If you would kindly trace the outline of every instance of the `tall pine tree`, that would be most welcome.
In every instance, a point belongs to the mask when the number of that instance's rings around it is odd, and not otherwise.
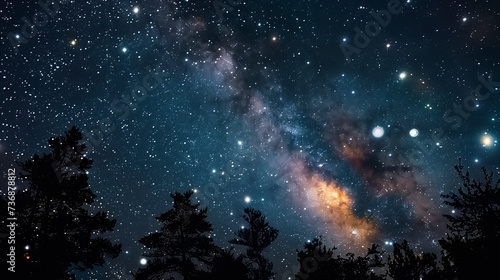
[[[203,269],[203,267],[207,268],[211,263],[217,249],[212,240],[207,234],[212,231],[212,226],[207,220],[207,208],[199,209],[200,204],[191,202],[192,191],[187,191],[189,192],[170,194],[174,201],[173,208],[155,218],[161,223],[160,231],[148,234],[138,241],[151,250],[143,255],[148,259],[148,265],[144,268],[140,268],[134,275],[137,280],[150,279],[164,279],[161,277],[174,277],[180,275],[186,280],[203,279],[206,277],[207,269]]]
[[[26,189],[18,191],[16,196],[17,214],[19,229],[16,237],[17,253],[18,259],[16,273],[12,275],[19,279],[76,279],[72,271],[76,269],[81,271],[103,265],[105,261],[105,255],[115,259],[121,251],[121,245],[113,244],[108,238],[100,237],[100,233],[104,233],[113,230],[116,220],[110,220],[105,212],[91,213],[89,207],[93,202],[96,196],[89,187],[87,172],[92,167],[92,161],[84,156],[85,144],[78,143],[83,137],[74,125],[64,136],[52,138],[48,141],[52,152],[40,156],[35,154],[32,159],[18,163],[22,170],[20,177],[30,183]]]
[[[497,275],[498,269],[500,246],[500,180],[493,182],[493,172],[489,173],[482,167],[484,181],[477,181],[473,179],[468,171],[464,172],[464,166],[460,163],[455,167],[463,185],[458,189],[457,193],[452,192],[443,196],[445,204],[454,208],[456,215],[445,215],[449,222],[447,226],[448,230],[447,236],[439,241],[444,253],[444,259],[451,264],[447,267],[460,279],[490,279],[491,275]]]
[[[254,271],[254,275],[253,279],[263,280],[267,280],[273,277],[275,275],[272,271],[273,266],[270,261],[263,257],[262,251],[270,245],[278,236],[278,230],[270,225],[260,211],[250,208],[245,208],[243,218],[249,225],[247,228],[240,229],[235,233],[238,238],[231,239],[229,242],[237,245],[243,245],[247,247],[247,256],[257,267]]]
[[[405,240],[400,244],[395,242],[394,247],[393,254],[388,257],[388,275],[395,280],[420,280],[439,279],[440,272],[438,267],[436,255],[431,253],[424,253],[420,255],[416,254],[410,247],[407,241]]]

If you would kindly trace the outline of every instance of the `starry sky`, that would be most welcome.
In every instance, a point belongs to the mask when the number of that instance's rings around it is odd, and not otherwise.
[[[391,251],[391,244],[407,239],[418,250],[439,252],[438,239],[444,234],[446,220],[441,216],[454,211],[442,205],[440,195],[456,189],[460,183],[453,167],[459,159],[477,175],[481,165],[499,174],[500,89],[500,5],[495,1],[436,1],[425,0],[332,1],[158,0],[130,1],[57,1],[4,1],[1,6],[0,105],[0,165],[3,171],[36,153],[49,152],[47,140],[76,125],[83,132],[93,166],[89,173],[89,184],[98,197],[92,208],[107,211],[118,223],[109,238],[124,245],[122,254],[98,270],[78,274],[78,279],[130,279],[128,272],[139,268],[143,250],[136,240],[160,227],[154,218],[172,207],[171,192],[193,190],[200,205],[207,207],[215,242],[224,247],[244,223],[241,216],[246,206],[261,210],[272,225],[280,230],[278,238],[264,253],[273,261],[278,280],[297,271],[296,252],[307,241],[322,234],[328,246],[337,246],[341,252],[363,252],[372,241]]]

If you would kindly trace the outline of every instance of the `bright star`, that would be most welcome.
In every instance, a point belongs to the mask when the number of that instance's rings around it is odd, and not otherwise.
[[[400,73],[399,77],[401,80],[405,79],[407,75],[406,72],[401,72],[403,73]]]
[[[414,128],[409,131],[409,135],[412,137],[416,137],[420,134],[419,133],[418,129]]]
[[[372,133],[374,137],[379,138],[383,136],[384,134],[384,129],[382,127],[378,126],[377,125],[374,129],[373,127]]]
[[[126,47],[123,47],[122,50],[123,53],[126,53],[128,51]]]
[[[136,15],[139,11],[139,8],[138,7],[134,7],[133,10],[133,11]]]
[[[147,263],[147,259],[143,258],[140,260],[140,264],[142,265],[146,265]]]
[[[248,196],[246,196],[244,200],[245,200],[246,203],[250,203],[251,202],[251,198]]]
[[[492,145],[493,141],[492,137],[486,134],[482,137],[481,142],[484,147],[488,147]]]

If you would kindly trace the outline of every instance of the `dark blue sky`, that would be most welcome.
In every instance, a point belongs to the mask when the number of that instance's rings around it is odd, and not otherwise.
[[[278,280],[297,267],[296,252],[306,241],[322,234],[328,245],[355,251],[373,241],[391,251],[390,244],[406,239],[418,250],[436,251],[445,226],[442,215],[453,210],[441,206],[440,194],[456,189],[459,183],[453,167],[460,156],[475,175],[482,165],[498,174],[500,62],[498,58],[500,6],[493,1],[349,1],[183,1],[77,1],[60,1],[57,7],[40,5],[33,1],[5,1],[0,11],[3,20],[0,63],[1,94],[0,101],[0,150],[2,171],[36,153],[48,152],[46,141],[75,125],[85,133],[91,159],[95,160],[88,179],[99,200],[91,207],[107,210],[119,222],[110,237],[123,245],[123,253],[100,270],[78,275],[79,279],[108,279],[139,268],[142,250],[136,240],[159,227],[154,217],[171,208],[170,192],[194,190],[201,204],[207,207],[215,242],[226,247],[234,232],[243,225],[240,216],[247,205],[261,210],[280,231],[278,239],[264,252],[274,263]]]

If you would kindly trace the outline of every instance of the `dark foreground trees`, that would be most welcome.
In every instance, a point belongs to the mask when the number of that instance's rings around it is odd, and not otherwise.
[[[262,255],[262,251],[270,245],[278,236],[278,230],[270,225],[260,211],[250,208],[245,208],[243,218],[248,223],[248,227],[239,230],[235,233],[238,238],[231,239],[229,243],[237,245],[242,245],[247,247],[247,255],[253,266],[253,279],[261,279],[266,280],[270,279],[274,276],[272,263]]]
[[[500,180],[494,181],[492,172],[488,173],[485,168],[482,168],[484,181],[475,181],[467,170],[464,174],[464,167],[460,163],[455,167],[460,177],[463,185],[456,191],[443,196],[445,200],[445,204],[451,206],[455,211],[456,215],[445,215],[449,222],[447,226],[449,233],[439,242],[444,251],[444,257],[450,264],[451,273],[459,279],[490,279],[491,275],[498,275],[498,266],[500,262]]]
[[[207,220],[207,208],[200,209],[200,204],[191,202],[192,190],[184,193],[176,193],[171,195],[174,201],[173,208],[156,218],[161,224],[161,230],[149,234],[138,241],[150,250],[143,255],[149,260],[146,267],[138,269],[134,276],[136,280],[170,279],[168,278],[191,280],[197,279],[210,280],[235,279],[244,280],[269,280],[272,276],[272,264],[262,256],[262,252],[277,236],[277,230],[269,226],[261,212],[250,208],[245,209],[246,214],[244,218],[249,224],[248,228],[239,231],[235,234],[241,238],[229,241],[234,244],[248,246],[248,255],[235,255],[232,251],[218,247],[208,235],[212,230],[212,226]]]
[[[15,197],[16,225],[16,272],[9,274],[10,279],[76,279],[72,271],[90,269],[104,264],[106,255],[115,259],[121,251],[121,245],[114,244],[107,238],[101,237],[103,233],[113,230],[116,220],[110,220],[105,212],[99,212],[92,214],[89,210],[89,206],[93,203],[96,196],[89,187],[87,172],[92,166],[92,161],[84,156],[85,145],[78,142],[82,139],[81,133],[74,127],[63,136],[52,138],[48,141],[52,150],[49,154],[35,155],[29,160],[18,163],[22,170],[20,177],[28,182],[29,186],[24,190],[18,190]]]
[[[252,276],[252,272],[247,263],[243,255],[235,256],[232,250],[220,249],[216,254],[211,263],[210,268],[210,272],[206,274],[205,280],[217,280],[228,279],[249,280],[253,279]]]
[[[160,231],[149,234],[138,241],[151,250],[144,255],[148,260],[148,265],[144,268],[140,268],[135,274],[135,279],[162,279],[162,277],[172,277],[180,275],[186,280],[201,279],[205,276],[206,270],[202,267],[208,267],[218,248],[207,234],[212,231],[212,226],[207,220],[207,208],[199,209],[200,204],[191,202],[192,191],[187,191],[189,192],[170,194],[174,201],[173,208],[162,214],[156,218],[161,224]]]
[[[352,253],[347,253],[345,257],[338,255],[334,258],[335,247],[331,248],[327,248],[323,243],[321,238],[316,238],[310,242],[305,243],[303,251],[297,251],[298,260],[301,266],[299,271],[295,279],[309,280],[343,279],[362,280],[360,279],[373,280],[385,279],[380,273],[380,268],[384,266],[381,255],[382,254],[377,245],[373,245],[364,256],[356,256]]]
[[[400,280],[441,279],[441,274],[442,272],[438,266],[436,254],[428,253],[418,254],[413,251],[405,239],[401,244],[398,243],[394,244],[393,254],[388,256],[388,269],[387,273],[393,280]]]

